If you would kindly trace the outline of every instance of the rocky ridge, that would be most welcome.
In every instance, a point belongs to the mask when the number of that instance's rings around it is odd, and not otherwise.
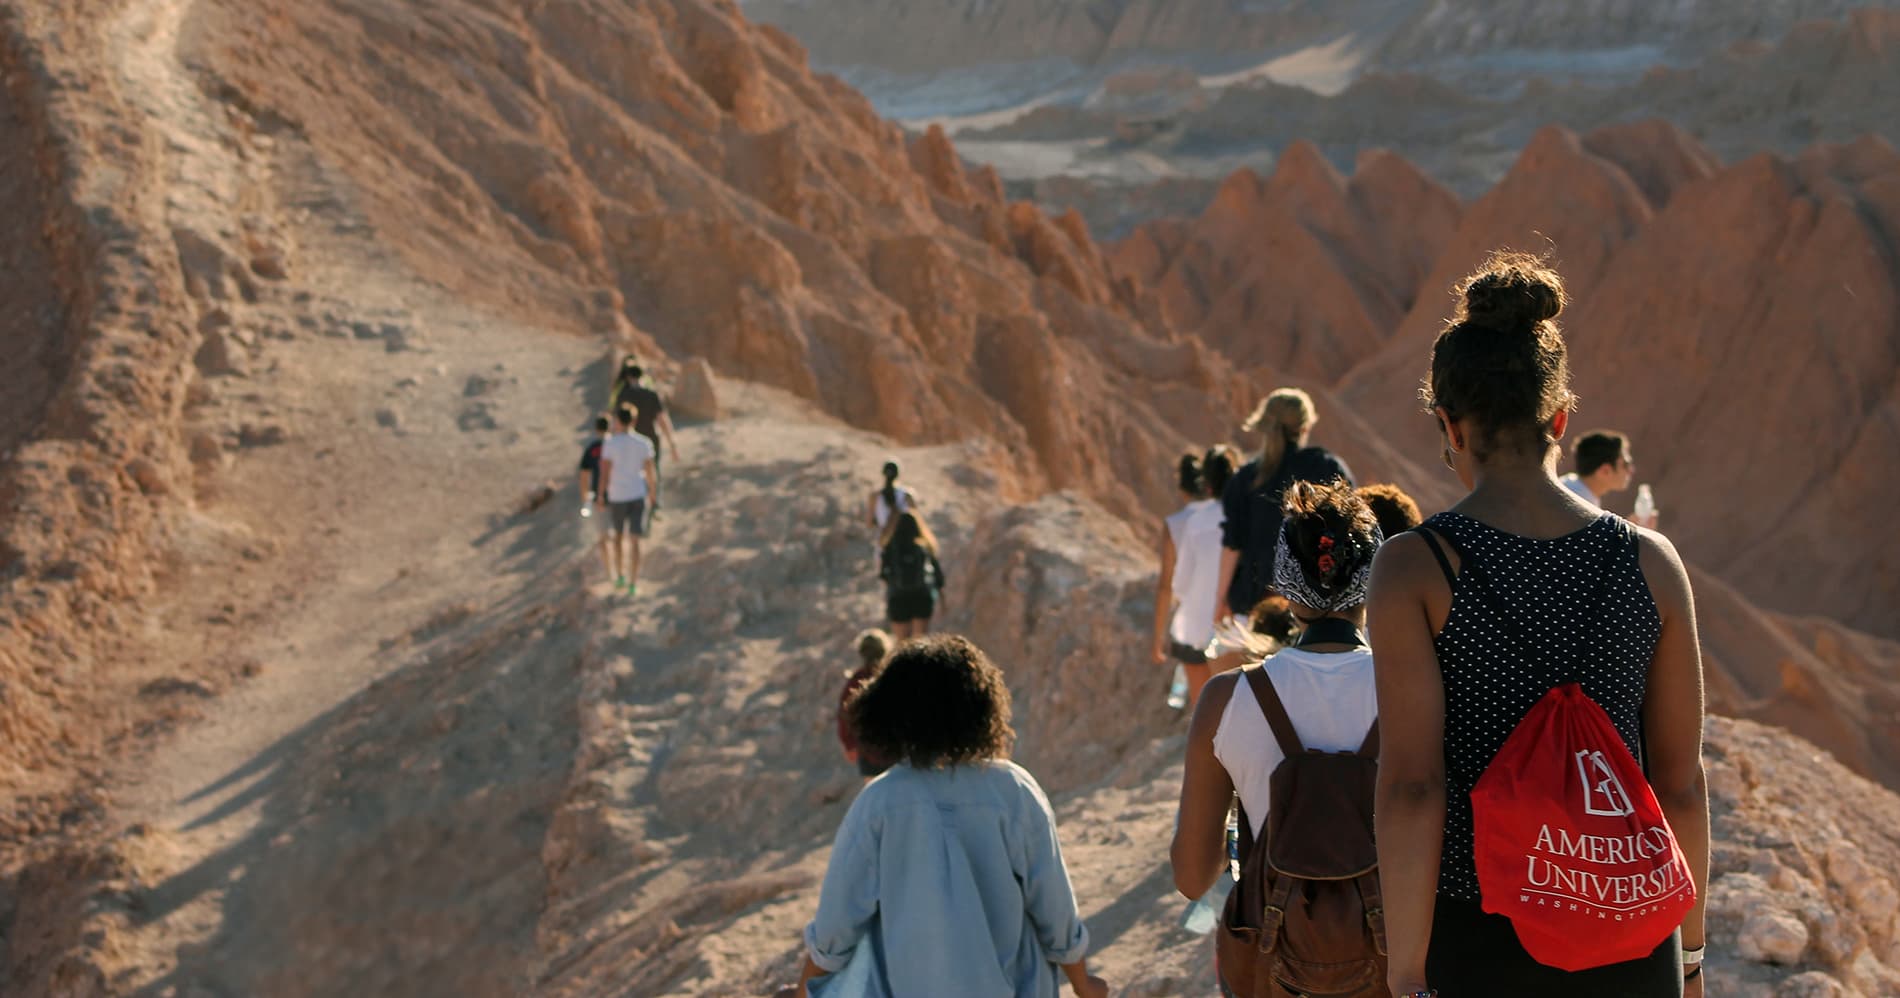
[[[851,518],[863,468],[896,449],[925,486],[963,557],[945,620],[1009,659],[1028,761],[1055,790],[1091,918],[1113,939],[1102,966],[1139,995],[1206,989],[1205,947],[1172,931],[1179,907],[1158,864],[1178,780],[1160,672],[1132,660],[1150,579],[1142,540],[1172,445],[1228,434],[1236,406],[1279,372],[1231,377],[1213,350],[1170,330],[1160,300],[1114,277],[1080,225],[1009,204],[938,135],[907,142],[836,85],[803,70],[790,43],[714,4],[657,2],[610,10],[465,3],[415,13],[332,4],[94,3],[0,7],[9,92],[27,94],[0,157],[0,195],[42,221],[43,241],[14,251],[53,283],[6,285],[49,321],[5,333],[52,360],[20,380],[51,403],[6,457],[1,666],[10,743],[0,971],[9,993],[289,993],[334,978],[368,994],[760,991],[789,970],[827,834],[856,780],[829,740],[836,669],[822,643],[877,614]],[[1723,870],[1789,893],[1768,905],[1754,881],[1728,880],[1717,966],[1751,988],[1880,990],[1896,961],[1880,872],[1895,869],[1891,796],[1775,731],[1717,723],[1712,752],[1737,771]],[[705,463],[659,549],[641,609],[619,610],[581,593],[593,557],[560,490],[540,482],[505,504],[506,472],[583,418],[600,373],[583,360],[632,346],[680,381],[741,370],[698,400],[724,419],[688,442]],[[260,832],[206,847],[184,823],[127,824],[120,800],[70,789],[145,735],[160,709],[230,708],[272,665],[204,655],[301,617],[341,593],[360,600],[327,641],[286,660],[323,676],[368,663],[389,671],[313,704],[308,726],[213,775],[223,797],[194,803],[209,825],[260,808]],[[1709,631],[1749,708],[1862,719],[1875,754],[1891,645],[1824,620],[1751,613],[1745,592]],[[1777,167],[1793,221],[1762,224],[1800,237],[1802,203],[1830,205],[1829,239],[1885,212],[1885,158],[1876,144]],[[1324,438],[1370,477],[1396,477],[1434,506],[1448,489],[1411,464],[1402,426],[1321,387]],[[1580,144],[1621,172],[1591,186],[1644,239],[1639,206],[1703,189],[1693,156],[1651,157],[1611,136]],[[1387,289],[1442,287],[1420,255],[1370,256],[1335,196],[1297,222],[1362,254],[1333,271]],[[860,394],[862,345],[883,349],[925,412],[892,411]],[[444,514],[412,501],[460,469],[480,484]],[[1539,153],[1549,187],[1583,156],[1559,133]],[[157,645],[177,655],[178,674],[147,675]],[[422,514],[429,523],[391,539],[370,530]],[[1298,187],[1338,191],[1340,179],[1311,169]],[[1475,237],[1471,207],[1446,246]],[[220,520],[247,511],[261,531]]]

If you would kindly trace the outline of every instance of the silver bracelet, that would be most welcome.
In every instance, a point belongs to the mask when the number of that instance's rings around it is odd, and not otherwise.
[[[1704,945],[1693,949],[1684,948],[1681,953],[1681,965],[1686,968],[1699,965],[1703,961],[1706,950],[1706,942]]]

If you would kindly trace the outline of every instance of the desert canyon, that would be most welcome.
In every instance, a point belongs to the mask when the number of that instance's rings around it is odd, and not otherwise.
[[[1259,394],[1296,383],[1320,400],[1319,438],[1367,481],[1396,481],[1434,511],[1458,497],[1415,393],[1454,281],[1497,245],[1549,251],[1571,285],[1568,332],[1585,422],[1628,429],[1696,583],[1712,711],[1708,755],[1715,824],[1709,967],[1722,995],[1900,996],[1900,541],[1877,513],[1900,484],[1900,12],[1838,3],[1674,4],[1656,21],[1604,0],[1571,23],[1513,19],[1478,1],[1355,0],[1302,20],[1221,2],[751,3],[705,0],[0,0],[0,205],[13,224],[0,279],[0,994],[11,996],[760,995],[792,980],[834,829],[861,781],[836,746],[832,716],[851,634],[881,616],[861,502],[888,455],[926,498],[953,579],[937,629],[970,634],[1009,675],[1023,762],[1051,793],[1100,972],[1121,996],[1213,994],[1209,941],[1183,932],[1166,861],[1186,729],[1144,653],[1156,527],[1180,449],[1230,438]],[[643,357],[672,395],[682,443],[638,600],[604,595],[572,464],[621,354]],[[989,165],[1045,128],[1111,166],[1103,177]],[[1524,54],[1571,42],[1592,53],[1546,83],[1504,88]],[[971,99],[982,58],[1070,66]],[[862,56],[881,32],[906,80]],[[1114,137],[1131,113],[1158,130]]]

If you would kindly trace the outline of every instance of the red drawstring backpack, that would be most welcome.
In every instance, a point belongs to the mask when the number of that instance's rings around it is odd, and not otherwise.
[[[1484,912],[1508,916],[1525,950],[1540,963],[1573,972],[1649,956],[1678,926],[1697,898],[1689,865],[1643,773],[1606,712],[1574,682],[1552,688],[1518,724],[1472,790],[1475,859]]]

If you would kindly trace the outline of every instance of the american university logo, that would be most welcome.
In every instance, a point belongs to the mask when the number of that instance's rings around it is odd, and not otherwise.
[[[1686,863],[1677,861],[1673,836],[1666,824],[1649,825],[1647,821],[1605,823],[1616,833],[1603,834],[1608,828],[1588,826],[1586,817],[1626,819],[1637,813],[1634,801],[1604,751],[1583,749],[1573,755],[1582,790],[1582,814],[1570,811],[1570,822],[1543,824],[1525,856],[1527,867],[1517,890],[1520,903],[1620,921],[1676,908],[1695,897]]]
[[[1574,754],[1583,790],[1585,813],[1596,816],[1619,817],[1633,814],[1635,809],[1628,794],[1604,754],[1597,750],[1583,750]]]

